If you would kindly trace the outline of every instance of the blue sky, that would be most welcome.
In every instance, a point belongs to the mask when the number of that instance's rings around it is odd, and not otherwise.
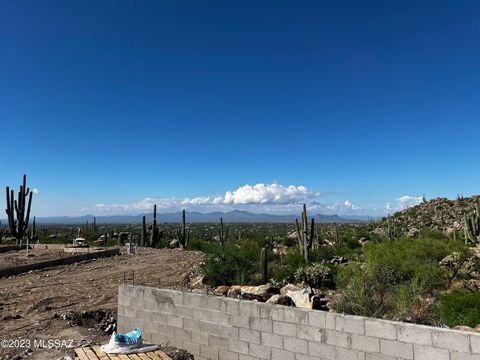
[[[298,204],[306,200],[316,212],[373,214],[389,212],[417,201],[422,194],[430,197],[478,194],[478,139],[480,132],[480,66],[480,2],[476,1],[179,1],[175,0],[141,1],[17,1],[9,0],[0,2],[0,185],[18,185],[24,172],[28,173],[30,185],[39,190],[33,207],[37,215],[140,212],[158,201],[164,211],[185,207],[201,211],[236,208],[280,213],[298,210]]]

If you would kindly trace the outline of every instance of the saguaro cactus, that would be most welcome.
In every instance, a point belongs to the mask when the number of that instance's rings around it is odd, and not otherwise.
[[[476,244],[480,243],[480,203],[478,199],[477,199],[474,213],[469,216],[468,217],[466,213],[464,216],[464,224],[465,244],[471,243]]]
[[[221,245],[224,245],[228,240],[228,231],[229,231],[228,227],[224,227],[223,219],[221,216],[220,220],[219,233],[219,240]]]
[[[26,235],[28,227],[32,198],[33,194],[26,186],[26,174],[23,177],[23,185],[21,185],[18,194],[17,200],[14,199],[14,190],[11,190],[7,185],[6,190],[6,203],[7,205],[6,212],[8,219],[8,226],[10,235],[16,238],[17,245],[21,243],[22,238]]]
[[[159,240],[159,230],[157,224],[157,216],[156,203],[154,206],[152,223],[151,227],[150,240],[150,246],[155,247]]]
[[[268,261],[267,250],[264,246],[261,250],[260,262],[261,266],[261,271],[263,284],[266,284],[268,280]]]
[[[307,215],[306,204],[303,204],[302,219],[302,223],[301,228],[299,224],[298,219],[295,219],[296,228],[297,232],[297,238],[300,250],[304,257],[306,263],[310,262],[309,261],[310,251],[314,237],[315,227],[314,220],[312,217],[311,221],[310,230],[308,227],[308,219]]]
[[[186,213],[185,209],[183,210],[182,211],[182,222],[181,229],[177,230],[177,235],[179,242],[180,247],[184,249],[185,248],[187,247],[189,239],[190,231],[186,229]]]
[[[145,246],[145,244],[147,236],[146,220],[146,216],[144,214],[142,217],[142,226],[141,237],[141,241],[140,245],[143,246]]]

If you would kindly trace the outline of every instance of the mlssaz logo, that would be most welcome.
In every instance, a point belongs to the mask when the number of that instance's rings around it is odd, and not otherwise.
[[[73,340],[50,339],[35,339],[34,342],[34,347],[39,348],[72,348],[73,346]]]

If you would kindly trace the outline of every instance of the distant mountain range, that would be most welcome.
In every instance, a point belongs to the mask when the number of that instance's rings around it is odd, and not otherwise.
[[[213,212],[209,213],[187,212],[187,221],[190,223],[218,223],[221,216],[224,222],[233,223],[284,223],[293,222],[298,215],[284,215],[262,214],[251,213],[246,211],[235,210],[227,212]],[[85,215],[76,217],[63,216],[55,217],[36,217],[37,224],[83,224],[87,222],[92,223],[94,215]],[[143,215],[112,215],[110,216],[96,216],[96,220],[98,224],[125,224],[140,223]],[[318,214],[314,216],[316,223],[354,223],[369,220],[363,216],[354,217],[350,216],[346,217],[341,217],[337,215],[332,215]],[[181,212],[173,213],[157,213],[157,222],[162,223],[177,223],[181,221]],[[152,213],[146,214],[147,223],[152,221]]]

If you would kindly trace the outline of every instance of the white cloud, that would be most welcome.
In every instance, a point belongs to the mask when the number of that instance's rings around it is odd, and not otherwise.
[[[398,207],[402,210],[419,204],[422,202],[423,198],[422,196],[416,196],[418,197],[407,195],[405,195],[398,198],[397,197]]]
[[[288,204],[297,203],[318,197],[320,193],[312,191],[304,186],[297,186],[291,185],[286,187],[282,185],[274,183],[272,184],[264,184],[260,183],[253,186],[247,185],[242,186],[233,191],[227,191],[224,198],[224,204]]]
[[[40,189],[34,188],[31,190],[33,194],[39,194],[39,190]]]

